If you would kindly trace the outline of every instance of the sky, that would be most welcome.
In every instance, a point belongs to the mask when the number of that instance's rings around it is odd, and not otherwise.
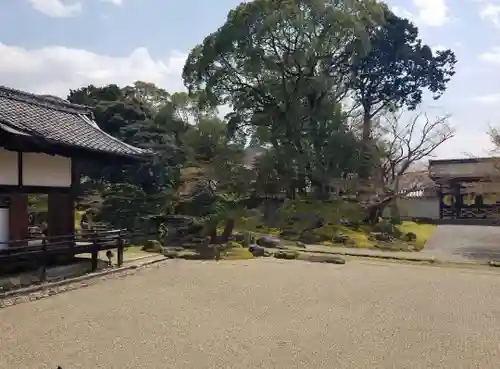
[[[222,25],[229,10],[238,5],[241,0],[221,0],[213,1],[189,0],[1,0],[0,5],[0,84],[32,92],[66,97],[69,91],[89,84],[102,85],[110,83],[125,85],[138,80],[153,82],[171,92],[184,90],[181,78],[182,69],[189,50]],[[451,114],[450,121],[456,130],[456,136],[437,150],[437,159],[488,155],[492,147],[486,133],[489,127],[500,126],[500,0],[387,0],[388,4],[397,14],[411,19],[419,28],[421,39],[435,50],[448,47],[455,52],[458,59],[456,72],[445,95],[439,100],[425,100],[419,110],[433,115]]]

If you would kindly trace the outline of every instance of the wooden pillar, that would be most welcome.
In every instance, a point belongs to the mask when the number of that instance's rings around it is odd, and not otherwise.
[[[73,196],[69,193],[50,192],[48,195],[48,231],[49,237],[53,236],[70,235],[74,234],[74,205]]]
[[[437,195],[438,193],[439,209],[439,219],[442,220],[443,218],[443,186],[440,182],[438,185]]]
[[[28,238],[28,195],[21,193],[10,194],[10,202],[9,206],[10,212],[10,237],[11,241],[24,240]]]

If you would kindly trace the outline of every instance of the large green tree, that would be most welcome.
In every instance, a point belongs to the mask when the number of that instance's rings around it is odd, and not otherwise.
[[[379,25],[373,25],[366,28],[369,36],[369,48],[366,50],[365,43],[353,42],[353,56],[349,61],[352,74],[350,86],[354,100],[362,108],[362,136],[364,144],[365,165],[361,175],[367,178],[370,174],[370,159],[375,155],[372,137],[373,129],[372,121],[375,116],[387,109],[396,110],[402,108],[413,110],[421,103],[425,91],[429,91],[434,99],[438,99],[444,93],[451,78],[455,73],[454,69],[457,59],[451,50],[442,50],[434,52],[419,37],[419,30],[409,20],[396,16],[389,8],[384,8],[384,22]]]
[[[75,103],[91,106],[96,123],[107,133],[129,144],[154,151],[154,155],[147,160],[130,162],[99,163],[83,161],[78,164],[84,180],[82,197],[99,194],[103,200],[100,218],[118,227],[131,227],[139,224],[138,219],[144,216],[163,212],[167,205],[172,192],[173,181],[177,178],[178,164],[183,158],[176,146],[169,124],[176,117],[159,114],[158,96],[167,101],[168,94],[152,85],[138,82],[134,85],[121,88],[115,85],[100,87],[91,86],[71,91],[68,100]]]
[[[257,0],[242,4],[230,12],[224,25],[208,37],[190,53],[185,66],[183,75],[185,83],[191,92],[203,93],[207,101],[215,105],[229,104],[233,109],[229,122],[229,133],[243,131],[251,135],[264,135],[280,158],[287,158],[280,163],[290,179],[289,196],[293,197],[298,184],[323,180],[326,169],[336,168],[341,172],[356,170],[346,165],[355,161],[345,160],[341,163],[325,163],[323,154],[317,156],[318,150],[335,149],[333,142],[345,142],[341,149],[347,149],[350,139],[342,140],[346,134],[345,119],[340,108],[340,103],[347,93],[350,80],[350,71],[347,67],[351,54],[350,46],[357,40],[367,40],[365,29],[376,23],[383,9],[374,1],[366,0],[362,1],[288,0]],[[319,135],[326,132],[330,135],[329,142],[325,147]],[[338,152],[328,151],[331,158],[337,157]],[[351,146],[347,151],[353,154],[357,151]]]

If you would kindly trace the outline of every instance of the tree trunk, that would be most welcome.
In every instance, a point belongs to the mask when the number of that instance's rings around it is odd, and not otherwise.
[[[390,196],[379,202],[372,204],[369,205],[367,209],[367,214],[365,218],[364,222],[369,225],[373,225],[377,224],[383,212],[383,211],[386,207],[394,198],[394,196]]]
[[[372,157],[372,140],[371,136],[372,130],[372,118],[369,110],[365,109],[363,117],[362,134],[362,155],[360,176],[362,180],[366,180],[370,178],[371,172],[370,166]]]
[[[216,225],[211,225],[209,230],[210,244],[216,244],[217,242],[217,229]]]
[[[287,191],[287,198],[294,200],[296,196],[296,187],[294,182],[292,179],[292,183],[289,186],[288,190]]]
[[[399,196],[397,196],[399,193],[399,177],[397,177],[394,182],[394,192],[396,195],[392,202],[391,201],[390,210],[390,214],[391,218],[395,218],[399,219],[400,218],[399,205]]]
[[[228,218],[225,223],[225,227],[221,236],[221,243],[223,243],[228,242],[228,241],[231,236],[235,225],[235,221],[234,218]]]

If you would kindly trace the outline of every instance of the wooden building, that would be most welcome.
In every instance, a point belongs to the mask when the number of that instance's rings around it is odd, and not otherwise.
[[[450,160],[430,160],[429,165],[429,176],[436,183],[438,191],[440,219],[500,219],[500,158],[490,157],[486,158],[454,159]]]
[[[48,194],[48,232],[49,236],[74,234],[74,216],[75,188],[79,181],[77,166],[79,159],[92,160],[98,165],[119,160],[136,160],[148,156],[150,152],[124,143],[101,130],[93,120],[92,112],[89,108],[71,103],[53,96],[41,96],[0,86],[0,248],[6,248],[14,240],[22,240],[28,237],[28,194]]]

